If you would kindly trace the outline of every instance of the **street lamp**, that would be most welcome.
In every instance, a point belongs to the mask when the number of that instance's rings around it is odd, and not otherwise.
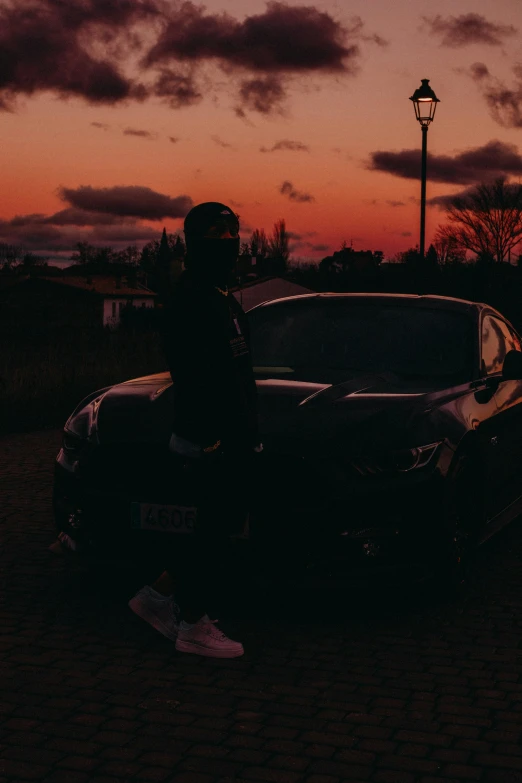
[[[434,120],[436,106],[439,100],[430,86],[428,79],[421,79],[421,85],[410,98],[414,105],[415,115],[421,126],[422,134],[422,158],[421,181],[421,211],[420,234],[420,260],[424,261],[425,235],[425,221],[426,187],[427,149],[427,134],[430,123]]]

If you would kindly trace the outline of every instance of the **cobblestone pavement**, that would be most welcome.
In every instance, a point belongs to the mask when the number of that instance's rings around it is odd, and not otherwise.
[[[441,607],[371,602],[357,612],[361,597],[351,594],[317,612],[247,613],[230,627],[245,644],[244,658],[221,661],[177,654],[172,644],[128,611],[129,584],[108,585],[47,551],[54,537],[50,503],[53,460],[59,448],[60,432],[45,431],[0,438],[1,603],[0,616],[0,781],[38,780],[47,783],[121,783],[125,781],[166,781],[173,783],[228,783],[246,781],[327,783],[367,781],[374,783],[426,783],[466,781],[513,783],[522,779],[522,648],[520,644],[522,607],[522,528],[517,521],[484,551],[478,585],[454,605]]]

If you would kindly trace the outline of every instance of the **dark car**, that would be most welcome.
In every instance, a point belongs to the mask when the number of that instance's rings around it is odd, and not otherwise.
[[[260,400],[260,422],[264,449],[256,478],[260,498],[250,514],[247,540],[242,542],[252,560],[270,572],[295,579],[337,582],[364,575],[403,573],[414,579],[440,577],[459,580],[467,554],[522,511],[522,351],[520,335],[500,313],[484,304],[438,296],[322,293],[291,297],[265,303],[249,311],[252,356]],[[172,381],[168,372],[131,380],[94,392],[80,403],[64,426],[63,445],[56,459],[53,507],[60,538],[67,547],[90,556],[137,560],[159,550],[167,535],[190,534],[196,514],[185,462],[169,452]]]

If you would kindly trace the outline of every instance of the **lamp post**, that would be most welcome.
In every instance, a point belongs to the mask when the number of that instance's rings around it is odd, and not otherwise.
[[[436,106],[439,100],[430,86],[428,79],[421,79],[421,85],[409,99],[413,102],[416,118],[421,125],[422,135],[422,155],[421,178],[421,209],[420,232],[420,257],[421,263],[424,259],[425,252],[425,222],[426,188],[427,152],[427,134],[430,123],[434,120]]]

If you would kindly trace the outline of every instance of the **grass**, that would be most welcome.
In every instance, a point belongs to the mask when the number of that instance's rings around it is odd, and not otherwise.
[[[140,332],[122,329],[112,332],[102,329],[80,334],[63,334],[51,340],[40,341],[40,345],[29,346],[27,339],[17,341],[12,335],[7,349],[0,352],[0,433],[25,432],[40,429],[61,428],[74,408],[86,395],[99,388],[128,380],[132,378],[165,371],[167,367],[156,332]]]

